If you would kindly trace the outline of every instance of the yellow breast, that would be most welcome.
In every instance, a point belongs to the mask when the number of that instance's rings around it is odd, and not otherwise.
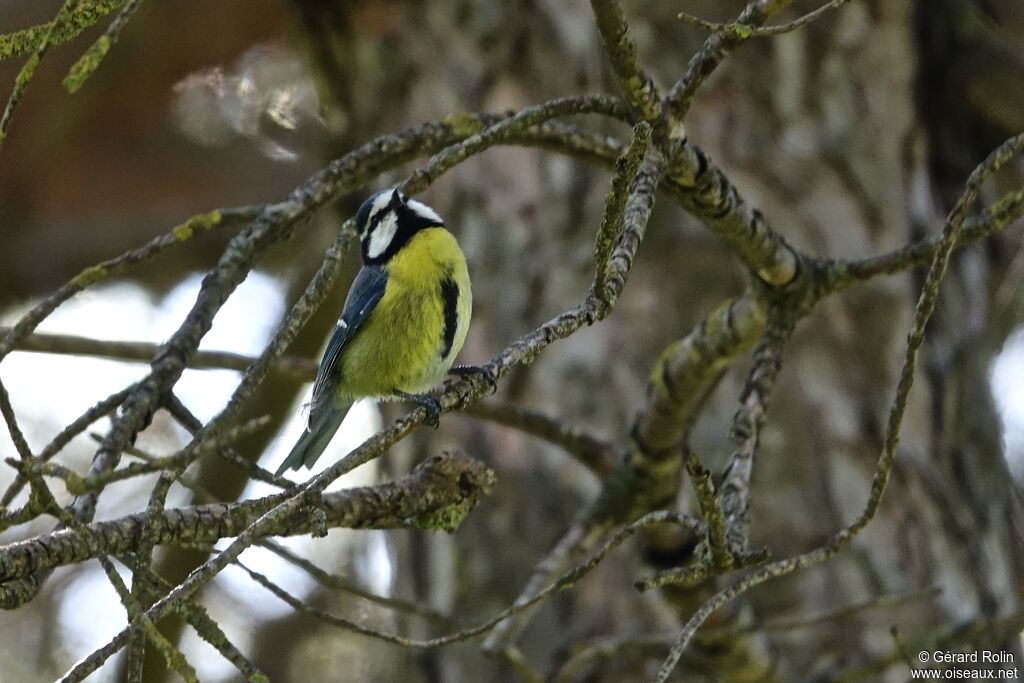
[[[419,231],[385,266],[388,281],[385,293],[364,325],[342,354],[339,398],[349,400],[365,397],[383,397],[393,395],[396,389],[407,393],[422,393],[441,382],[464,343],[471,314],[472,297],[468,272],[464,256],[453,235],[440,226]]]

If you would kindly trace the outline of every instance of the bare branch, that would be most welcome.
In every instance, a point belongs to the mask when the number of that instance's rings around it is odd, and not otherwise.
[[[16,343],[14,350],[19,351],[95,357],[144,363],[148,363],[159,354],[161,345],[148,342],[100,340],[82,336],[50,333],[35,333]],[[228,369],[244,372],[257,358],[231,352],[199,350],[190,358],[188,367],[192,369]],[[298,381],[312,381],[316,371],[316,361],[294,357],[283,357],[274,366],[274,370]],[[12,328],[0,326],[0,338],[11,332]]]
[[[661,103],[672,128],[681,128],[683,121],[691,106],[698,90],[724,59],[750,38],[750,34],[746,29],[740,28],[729,31],[717,32],[707,38],[701,49],[690,60],[684,77],[676,82]],[[732,25],[752,29],[761,25],[773,15],[790,4],[791,0],[755,0],[747,5]]]
[[[260,209],[253,207],[228,208],[194,216],[164,234],[153,239],[143,246],[85,269],[44,299],[19,319],[11,330],[0,339],[0,359],[4,358],[19,344],[34,331],[39,324],[63,303],[76,294],[93,285],[105,281],[129,267],[152,258],[169,248],[191,239],[195,236],[217,228],[234,226],[252,219],[258,214]]]
[[[851,0],[831,0],[827,3],[793,21],[778,25],[772,26],[753,27],[740,23],[720,23],[710,22],[685,12],[679,12],[678,18],[690,24],[712,32],[736,33],[744,38],[774,36],[794,31],[820,18],[828,12],[849,2]]]
[[[577,459],[600,477],[606,476],[612,469],[616,456],[616,450],[611,444],[578,427],[567,424],[555,418],[522,406],[506,403],[489,401],[475,403],[464,408],[460,412],[467,415],[517,429],[525,433],[538,437],[558,446]]]
[[[411,649],[431,649],[474,638],[487,632],[506,619],[535,605],[556,592],[570,588],[592,571],[612,551],[641,529],[660,524],[673,523],[694,527],[700,524],[692,518],[672,512],[662,511],[648,515],[621,529],[585,562],[575,567],[541,590],[528,601],[516,603],[485,622],[476,626],[465,628],[455,633],[425,640],[418,640],[385,633],[328,613],[306,604],[285,591],[264,576],[235,561],[252,579],[297,610],[315,617],[331,625],[366,636]]]
[[[840,291],[879,275],[902,272],[914,267],[924,266],[930,263],[940,243],[941,235],[933,238],[926,238],[889,253],[854,261],[837,261],[828,263],[827,287],[829,292]],[[991,206],[965,221],[954,248],[961,248],[1010,226],[1024,216],[1024,190],[1016,190],[1005,194]]]
[[[445,626],[451,627],[454,623],[451,617],[416,602],[378,595],[364,590],[345,578],[324,570],[308,560],[297,555],[283,545],[269,539],[262,541],[259,545],[269,550],[294,566],[299,568],[324,587],[358,597],[369,602],[397,611],[415,615]]]
[[[4,419],[12,440],[23,464],[27,465],[33,460],[33,456],[18,423],[13,407],[10,400],[10,396],[4,384],[0,380],[0,412]]]

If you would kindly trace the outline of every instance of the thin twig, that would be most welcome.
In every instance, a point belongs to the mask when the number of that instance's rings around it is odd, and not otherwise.
[[[156,472],[174,471],[183,470],[197,459],[207,454],[223,449],[229,444],[264,428],[271,422],[269,416],[261,416],[248,421],[201,443],[193,442],[173,455],[155,458],[149,462],[133,463],[119,469],[106,471],[99,474],[83,476],[65,467],[51,463],[44,463],[32,466],[33,470],[45,475],[63,479],[69,491],[77,496],[89,491],[98,491],[112,483]]]
[[[712,32],[735,32],[741,34],[744,38],[774,36],[794,31],[820,18],[828,12],[849,2],[851,0],[831,0],[827,3],[795,20],[780,25],[753,27],[740,23],[720,23],[710,22],[685,12],[679,12],[678,18],[690,24]]]
[[[253,219],[261,209],[255,207],[227,208],[193,216],[164,234],[154,238],[141,247],[129,251],[119,256],[86,268],[36,305],[19,319],[15,325],[0,339],[0,359],[4,358],[19,344],[34,331],[39,324],[62,304],[76,294],[91,286],[107,280],[131,266],[147,260],[198,235],[217,228],[232,226]]]
[[[914,267],[925,266],[930,263],[941,240],[941,236],[922,239],[899,249],[880,255],[852,261],[837,261],[826,263],[828,292],[840,291],[879,275],[903,272]],[[1005,194],[991,206],[966,220],[957,237],[955,248],[962,248],[980,239],[1009,227],[1024,216],[1024,190],[1016,190]]]
[[[329,624],[373,638],[411,649],[431,649],[474,638],[487,632],[506,619],[535,605],[554,593],[572,587],[599,565],[606,556],[638,531],[656,525],[670,523],[680,524],[693,528],[699,527],[699,522],[691,517],[668,511],[662,511],[650,514],[621,529],[604,543],[587,561],[573,568],[542,589],[528,601],[518,601],[483,623],[443,636],[421,640],[385,633],[328,613],[311,606],[296,598],[263,575],[236,562],[255,581],[297,610],[315,617]]]
[[[716,32],[707,38],[701,48],[689,61],[685,75],[675,83],[663,100],[662,105],[671,128],[680,128],[700,88],[725,58],[751,37],[750,31],[761,25],[773,15],[790,4],[791,0],[755,0],[748,4],[731,25],[745,28]]]
[[[111,48],[117,41],[124,27],[141,5],[142,0],[129,0],[108,27],[102,36],[94,42],[71,68],[63,81],[63,85],[69,93],[75,93],[101,64]]]
[[[161,344],[135,341],[109,341],[74,335],[36,332],[17,343],[14,350],[19,351],[66,355],[86,356],[143,363],[150,363],[161,351]],[[257,359],[247,355],[224,351],[199,350],[190,358],[188,366],[192,369],[226,369],[243,372]],[[299,381],[311,381],[315,376],[317,364],[314,360],[295,357],[283,357],[274,365],[274,371]],[[0,337],[11,332],[12,328],[0,326]]]
[[[617,452],[612,444],[579,427],[569,424],[550,416],[523,406],[501,402],[487,401],[475,403],[464,408],[460,413],[516,429],[522,432],[542,439],[561,448],[577,459],[598,476],[603,478],[612,470]]]
[[[115,589],[126,611],[129,621],[137,622],[140,636],[150,641],[163,656],[169,668],[177,673],[188,683],[199,683],[198,675],[195,670],[180,651],[161,634],[152,621],[147,618],[136,599],[133,591],[129,591],[114,566],[106,556],[100,556],[99,561],[108,579]]]
[[[54,18],[47,27],[34,51],[23,65],[16,77],[14,86],[0,118],[0,148],[4,144],[15,112],[39,64],[50,48],[50,41],[56,27],[66,21],[68,14],[78,5],[78,0],[65,0]]]
[[[419,616],[439,624],[451,627],[454,623],[452,618],[429,607],[416,602],[378,595],[367,591],[355,585],[350,581],[324,570],[308,560],[297,555],[277,542],[267,539],[258,544],[304,571],[312,578],[325,587],[355,596],[372,603],[397,611]]]

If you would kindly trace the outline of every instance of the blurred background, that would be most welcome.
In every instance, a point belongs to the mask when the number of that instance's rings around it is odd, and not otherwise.
[[[280,199],[328,160],[377,135],[459,111],[504,111],[563,95],[615,90],[587,2],[260,0],[145,2],[96,74],[73,96],[59,82],[104,25],[47,55],[27,92],[0,156],[0,322],[5,326],[79,270],[136,246],[198,212]],[[1021,231],[1017,226],[955,255],[921,361],[892,485],[880,515],[853,547],[825,565],[752,592],[743,604],[716,616],[677,673],[677,680],[906,680],[905,665],[890,666],[897,643],[972,629],[971,647],[1020,653],[1024,568],[1021,488],[1024,482],[1024,353]],[[936,233],[971,169],[1004,138],[1024,130],[1024,6],[1017,0],[868,0],[853,3],[798,32],[748,43],[713,76],[688,117],[688,132],[786,238],[812,255],[857,259]],[[866,498],[922,273],[886,277],[826,300],[800,326],[788,350],[754,474],[753,539],[781,558],[816,546],[858,513]],[[511,430],[453,413],[341,482],[344,486],[396,477],[430,454],[455,445],[496,469],[499,484],[455,534],[332,532],[325,540],[291,539],[289,548],[367,590],[424,604],[469,625],[506,607],[599,484],[589,471],[554,447]],[[498,148],[473,158],[441,179],[423,198],[447,219],[467,253],[474,282],[475,316],[461,362],[481,363],[516,337],[578,301],[590,283],[592,242],[609,176],[603,171],[536,149]],[[657,353],[745,284],[739,262],[691,216],[660,201],[624,296],[610,319],[557,345],[503,383],[496,398],[528,405],[622,444]],[[427,653],[410,652],[330,628],[294,611],[231,569],[204,590],[203,601],[228,634],[275,681],[516,681],[518,675],[469,643]],[[654,567],[679,562],[687,549],[653,548],[637,542],[541,608],[520,642],[525,657],[545,675],[553,675],[582,642],[651,636],[646,646],[627,650],[565,681],[647,681],[703,591],[686,596],[635,593],[631,582]],[[0,681],[51,681],[123,627],[124,613],[98,565],[58,570],[31,604],[0,616]],[[67,303],[39,329],[102,339],[162,342],[177,326],[230,234],[205,235]],[[408,167],[323,211],[295,239],[274,248],[222,311],[202,347],[256,355],[316,269],[337,228],[371,190],[399,181]],[[37,450],[86,408],[144,374],[146,365],[16,352],[0,368],[31,447]],[[722,0],[679,3],[624,2],[644,62],[661,87],[671,86],[705,35],[674,18],[680,9],[714,21],[730,21],[743,3]],[[383,629],[423,638],[451,628],[320,587],[266,551],[249,550],[242,558],[316,606]],[[238,450],[273,468],[299,433],[308,386],[274,377],[257,396],[248,415],[272,415],[272,427],[239,443]],[[728,429],[748,364],[743,361],[724,378],[694,433],[693,448],[717,469],[729,455]],[[179,396],[203,420],[216,413],[240,378],[233,371],[189,370],[178,387]],[[222,501],[266,494],[236,470],[209,458],[190,469],[190,476]],[[188,628],[165,625],[205,681],[234,681],[238,674]],[[404,409],[360,405],[321,462],[326,465]],[[347,275],[289,352],[317,359],[349,284]],[[0,34],[49,20],[62,5],[57,0],[0,0]],[[141,510],[153,478],[112,485],[102,497],[97,519]],[[186,432],[161,413],[137,445],[164,456],[188,442]],[[176,550],[158,553],[158,571],[174,582],[206,557]],[[83,435],[57,461],[85,471],[94,448]],[[985,191],[987,201],[1022,185],[1019,165]],[[48,520],[0,534],[1,543],[46,531]],[[23,57],[0,62],[0,85],[8,91]],[[587,119],[581,125],[627,139],[625,127]],[[863,602],[872,606],[808,623],[809,617]],[[114,658],[93,680],[114,680],[123,662]],[[196,494],[175,487],[169,505],[189,505]],[[164,680],[161,662],[151,661],[146,680]],[[4,432],[0,452],[15,453]]]

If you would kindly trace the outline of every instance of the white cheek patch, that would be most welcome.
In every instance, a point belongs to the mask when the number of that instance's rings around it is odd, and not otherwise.
[[[423,203],[413,199],[407,201],[408,208],[421,217],[439,225],[444,223],[443,219],[431,208]]]
[[[372,204],[369,213],[368,220],[371,221],[377,214],[386,209],[391,200],[392,194],[391,190],[378,193]]]
[[[367,256],[371,258],[377,258],[389,247],[395,236],[398,227],[396,215],[392,212],[388,212],[378,223],[371,233],[369,242],[367,246]]]

